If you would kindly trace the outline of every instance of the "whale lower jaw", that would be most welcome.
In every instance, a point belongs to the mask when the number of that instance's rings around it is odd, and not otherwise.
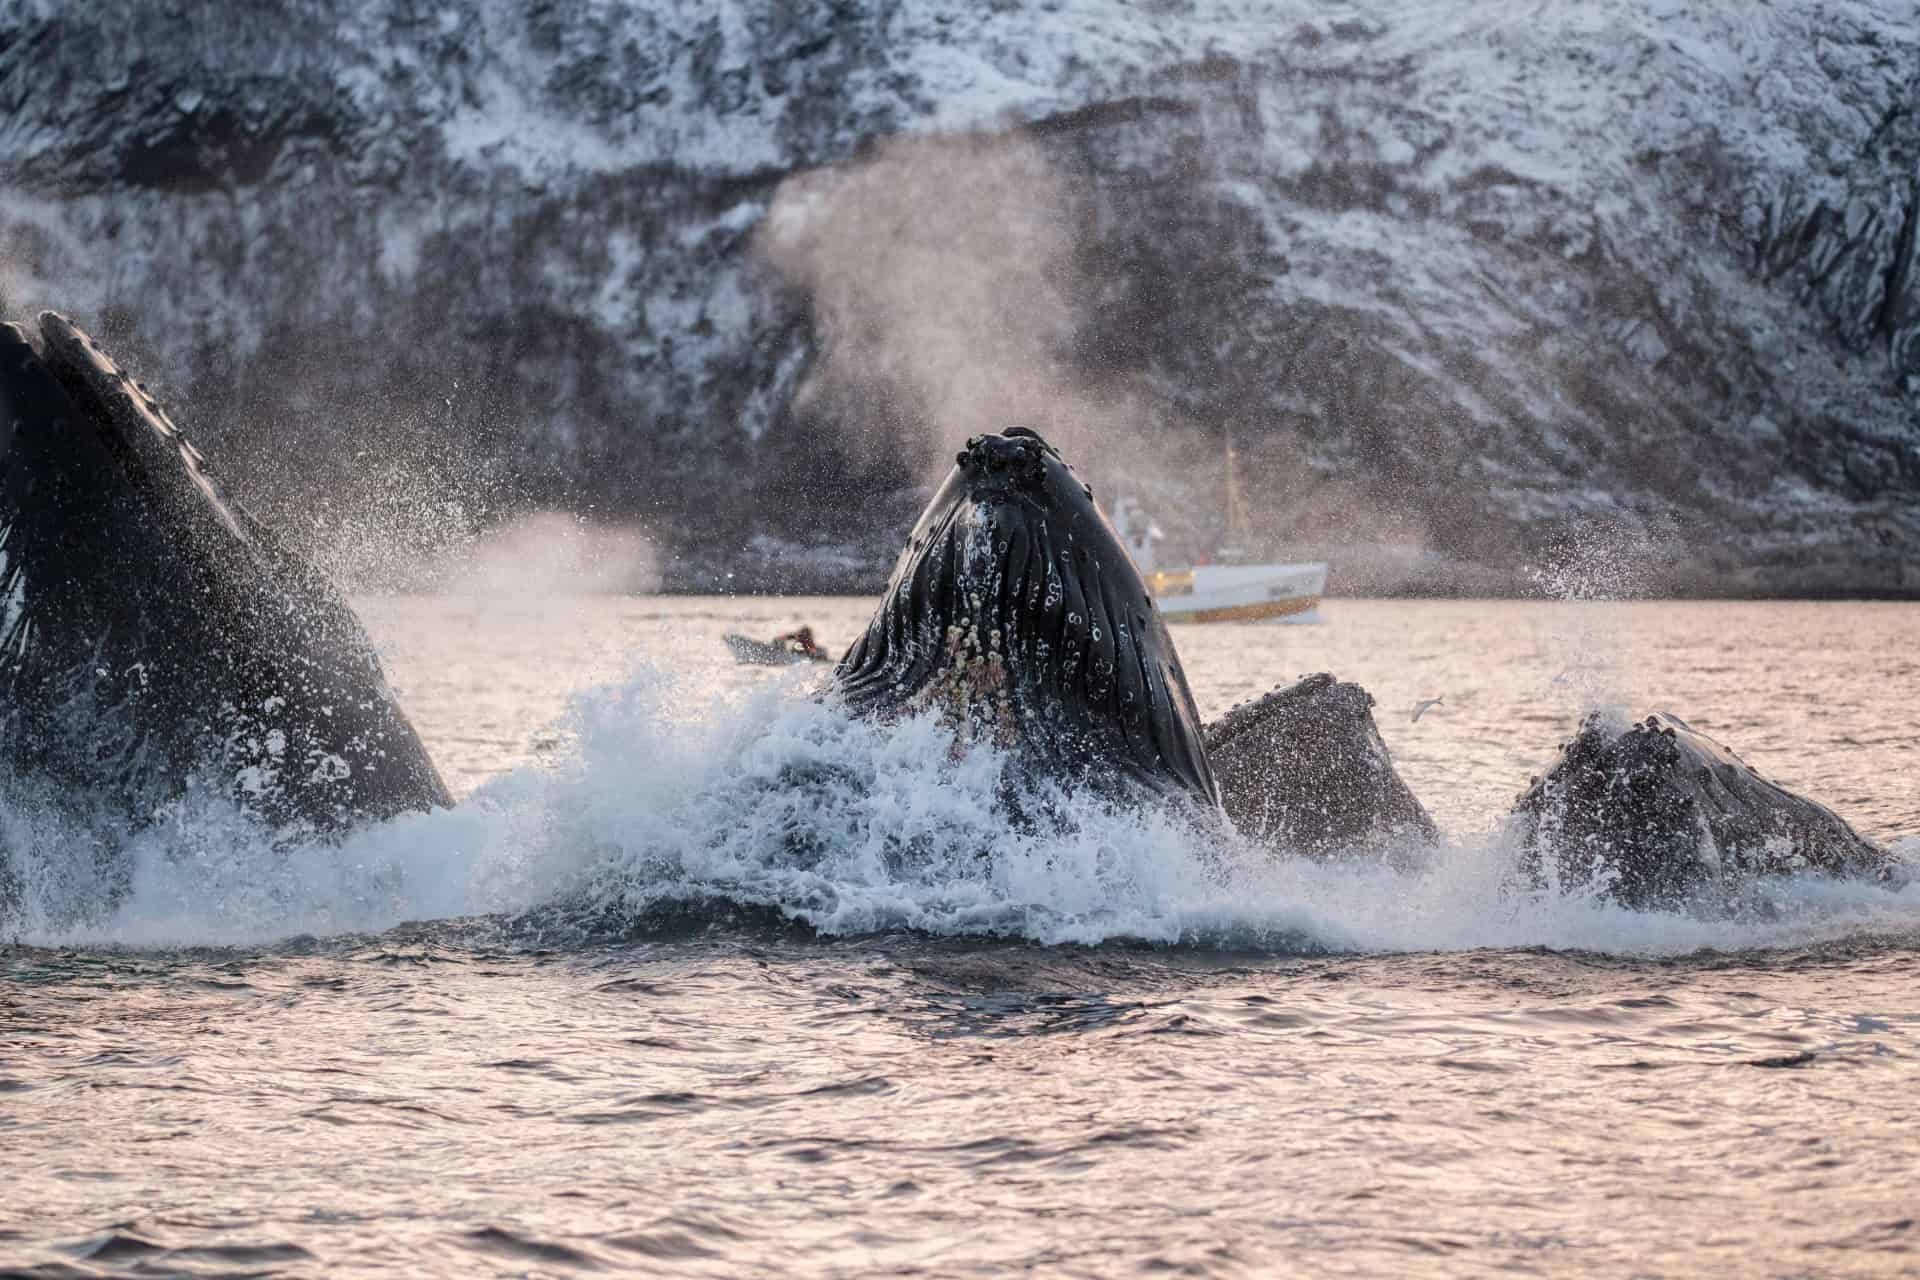
[[[372,643],[342,594],[327,578],[229,494],[214,467],[150,396],[83,331],[56,313],[41,316],[39,347],[17,325],[0,326],[0,768],[140,824],[193,787],[222,789],[243,810],[272,825],[330,832],[358,822],[451,803],[451,797],[386,683]]]

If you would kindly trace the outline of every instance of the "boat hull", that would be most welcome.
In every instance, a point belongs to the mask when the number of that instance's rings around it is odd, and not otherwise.
[[[1325,588],[1327,565],[1320,563],[1299,564],[1208,565],[1182,571],[1152,574],[1147,580],[1163,619],[1169,622],[1255,622],[1282,619],[1305,613],[1317,607]]]
[[[1254,622],[1278,620],[1305,613],[1317,607],[1319,596],[1309,596],[1242,605],[1174,611],[1163,607],[1162,614],[1167,622]]]

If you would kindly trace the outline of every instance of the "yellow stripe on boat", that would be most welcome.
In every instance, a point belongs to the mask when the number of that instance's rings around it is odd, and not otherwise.
[[[1264,601],[1243,605],[1206,609],[1179,611],[1161,610],[1163,619],[1168,622],[1228,622],[1269,620],[1307,611],[1317,606],[1320,598],[1314,595],[1278,600]]]

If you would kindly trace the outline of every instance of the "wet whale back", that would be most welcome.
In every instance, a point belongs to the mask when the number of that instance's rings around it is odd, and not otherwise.
[[[1670,714],[1657,714],[1622,728],[1593,713],[1586,717],[1551,772],[1534,780],[1513,809],[1526,872],[1540,883],[1550,870],[1563,888],[1595,887],[1625,906],[1662,908],[1711,901],[1737,893],[1756,876],[1812,873],[1873,879],[1889,876],[1895,860],[1888,851],[1862,838],[1830,808],[1766,780],[1721,743]]]
[[[450,801],[444,785],[387,687],[373,648],[353,611],[329,580],[225,494],[212,469],[165,414],[75,326],[51,313],[41,320],[44,357],[14,325],[0,327],[0,597],[0,758],[14,770],[108,797],[138,820],[204,770],[230,783],[241,801],[275,824],[299,821],[323,829]]]
[[[1086,489],[1052,450],[1024,443],[1038,438],[1016,434],[977,438],[940,488],[910,536],[870,626],[836,669],[834,684],[853,711],[884,714],[930,705],[961,714],[1005,743],[1018,745],[1073,780],[1099,782],[1116,777],[1164,794],[1184,794],[1217,805],[1218,794],[1203,745],[1198,715],[1171,639],[1122,543]],[[1020,473],[1020,482],[1002,481],[980,459],[1010,439],[1016,447],[1003,465]]]

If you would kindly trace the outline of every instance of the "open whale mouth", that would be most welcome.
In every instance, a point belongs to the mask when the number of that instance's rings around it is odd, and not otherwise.
[[[834,683],[857,714],[899,714],[935,707],[965,731],[1022,751],[1058,781],[1105,790],[1143,788],[1218,803],[1193,703],[1172,642],[1132,561],[1087,487],[1050,445],[1029,429],[970,439],[911,534],[869,630],[840,663]]]
[[[333,833],[359,822],[451,804],[451,797],[387,683],[371,640],[339,589],[277,532],[254,517],[228,493],[214,467],[144,389],[76,325],[51,311],[40,316],[38,345],[17,325],[0,325],[0,767],[140,824],[198,787],[209,786],[276,829]]]

